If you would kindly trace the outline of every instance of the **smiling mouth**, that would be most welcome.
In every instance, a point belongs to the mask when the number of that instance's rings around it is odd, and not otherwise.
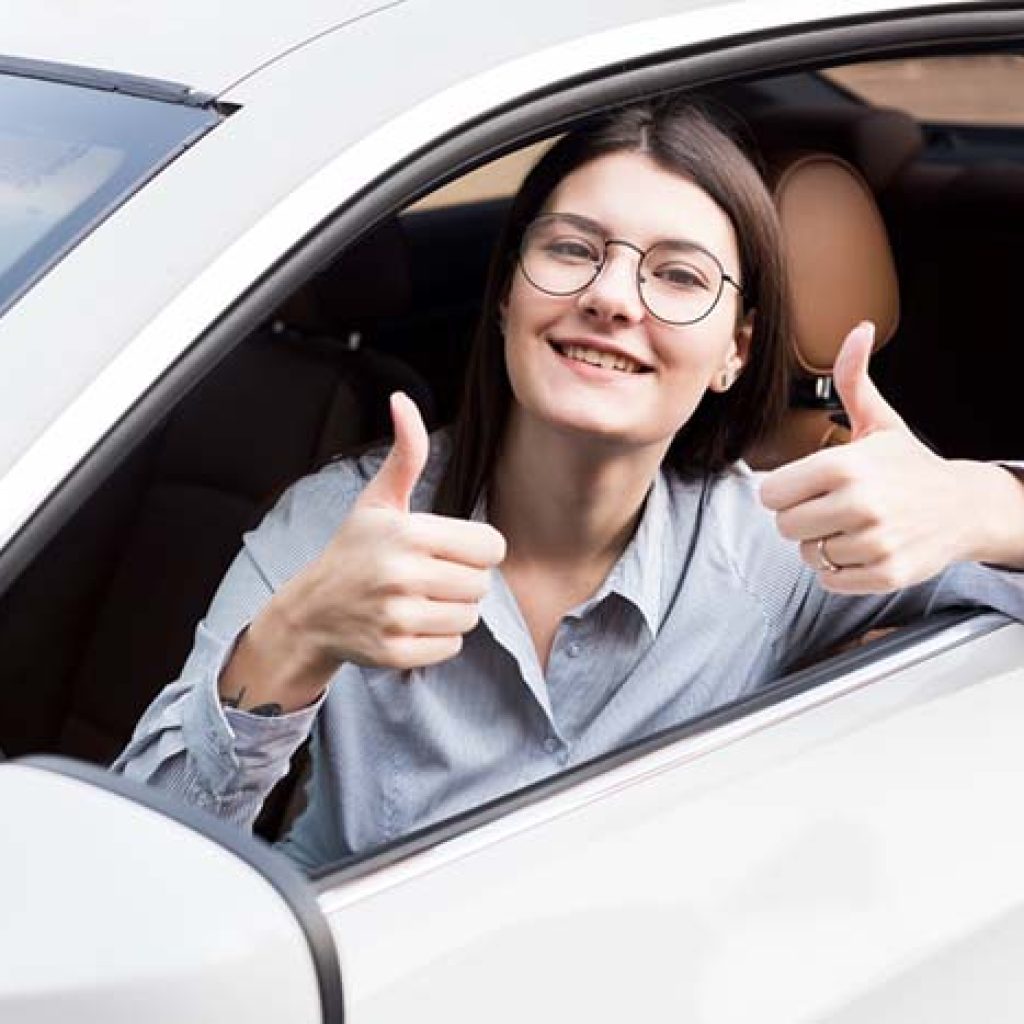
[[[577,344],[550,342],[552,346],[559,354],[568,359],[607,369],[633,374],[650,372],[650,368],[646,367],[622,354],[600,350]]]

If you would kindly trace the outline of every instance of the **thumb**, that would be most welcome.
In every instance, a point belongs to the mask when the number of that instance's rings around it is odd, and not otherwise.
[[[902,419],[883,397],[867,373],[875,335],[874,323],[864,321],[856,326],[846,337],[834,364],[833,377],[835,386],[849,419],[853,441],[879,430],[903,425]]]
[[[395,438],[391,449],[374,478],[364,490],[357,503],[365,507],[382,507],[408,513],[411,494],[425,467],[429,450],[429,438],[418,408],[402,391],[391,394],[390,406]]]

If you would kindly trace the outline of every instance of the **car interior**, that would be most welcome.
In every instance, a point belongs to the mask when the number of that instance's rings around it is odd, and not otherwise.
[[[9,756],[49,751],[106,764],[121,750],[145,706],[181,669],[196,626],[246,531],[291,482],[335,457],[388,436],[387,395],[400,388],[415,400],[432,428],[452,421],[494,236],[509,200],[502,195],[449,201],[435,195],[388,218],[309,281],[223,360],[133,452],[0,598],[0,748]],[[749,455],[754,466],[770,467],[847,438],[841,409],[829,386],[831,366],[845,331],[867,316],[879,324],[874,379],[920,436],[944,456],[995,459],[1019,455],[1023,431],[1016,403],[1018,368],[1015,250],[1024,222],[1024,134],[1012,128],[924,121],[903,110],[866,101],[817,71],[728,84],[701,95],[714,111],[723,111],[774,187],[793,270],[795,375],[789,416],[781,431]],[[289,792],[287,783],[267,805],[258,828],[267,837],[278,833]]]

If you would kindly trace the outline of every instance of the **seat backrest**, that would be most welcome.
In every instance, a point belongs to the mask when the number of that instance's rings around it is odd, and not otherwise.
[[[792,384],[790,407],[781,427],[746,454],[748,462],[757,469],[770,469],[824,448],[848,441],[849,433],[831,378],[834,362],[848,332],[862,320],[871,320],[876,326],[875,352],[891,340],[899,323],[899,284],[887,230],[872,190],[862,174],[845,159],[834,154],[798,149],[793,135],[787,132],[781,149],[770,152],[768,160],[785,244],[793,318],[791,342],[796,374]],[[873,172],[879,180],[884,173],[878,161]],[[894,163],[884,164],[885,173],[893,171]],[[865,133],[857,132],[861,145]]]
[[[400,310],[408,298],[402,250],[377,239],[346,254],[332,272],[336,280],[353,282],[344,295],[334,292],[332,314],[338,337],[315,332],[321,324],[289,322],[302,303],[300,295],[276,320],[245,340],[183,401],[168,420],[72,522],[37,561],[0,603],[0,642],[11,655],[0,671],[0,742],[10,752],[57,751],[95,761],[108,761],[121,749],[139,715],[160,688],[177,675],[216,585],[239,548],[241,537],[288,484],[344,450],[387,434],[386,393],[401,387],[433,418],[430,390],[420,376],[396,360],[353,343],[355,332],[364,339],[375,316]]]
[[[878,382],[899,398],[899,410],[946,457],[988,460],[1013,458],[1024,442],[1024,421],[1020,413],[1020,383],[1024,369],[1024,347],[1021,343],[1020,316],[1019,250],[1024,226],[1024,163],[978,157],[968,149],[955,163],[924,165],[900,181],[900,202],[890,215],[898,248],[903,314],[900,337],[879,367]],[[940,189],[922,189],[922,172],[938,168],[946,173]]]

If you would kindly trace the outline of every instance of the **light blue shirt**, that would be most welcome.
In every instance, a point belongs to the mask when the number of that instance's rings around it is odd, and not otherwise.
[[[380,463],[380,454],[333,464],[293,486],[245,543],[217,592],[179,679],[157,696],[114,769],[153,783],[240,824],[250,825],[268,791],[287,770],[290,756],[313,728],[313,766],[308,804],[282,845],[303,866],[317,866],[382,843],[750,694],[795,664],[870,626],[904,622],[951,605],[988,605],[1024,620],[1024,589],[1019,575],[969,564],[954,566],[930,582],[892,595],[853,598],[829,594],[800,559],[796,545],[781,538],[757,496],[757,477],[741,463],[702,486],[666,471],[656,477],[634,536],[596,594],[563,617],[544,671],[515,598],[496,569],[479,620],[456,659],[409,673],[345,664],[336,675],[325,699],[313,707],[272,719],[220,707],[217,679],[240,634],[277,589],[321,552]],[[434,436],[430,463],[413,497],[413,509],[428,509],[449,449],[447,436]]]

